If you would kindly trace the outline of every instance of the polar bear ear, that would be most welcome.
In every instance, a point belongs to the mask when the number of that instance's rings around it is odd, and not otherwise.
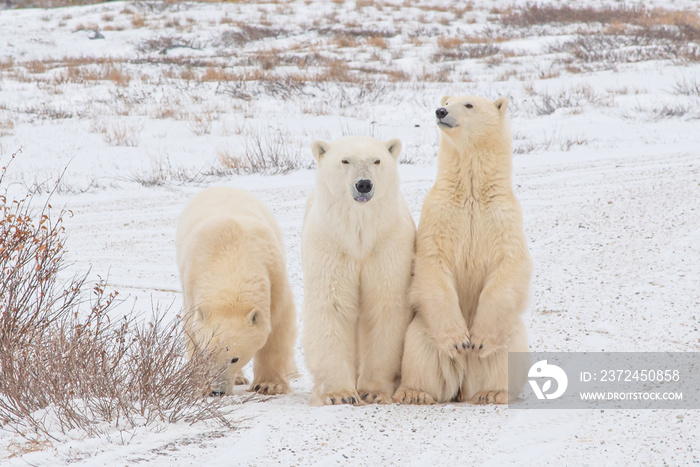
[[[394,159],[398,159],[398,157],[401,151],[402,147],[402,143],[399,139],[395,138],[393,138],[385,143],[388,151],[392,156]]]
[[[318,140],[313,142],[311,147],[313,156],[317,163],[319,162],[323,155],[327,152],[329,147],[329,143],[322,141]]]
[[[252,309],[247,315],[247,323],[250,325],[256,325],[259,319],[259,311],[256,309]]]
[[[505,115],[508,105],[508,99],[504,97],[500,97],[495,101],[494,102],[495,105],[501,115]]]
[[[445,105],[447,101],[451,96],[447,95],[446,95],[442,97],[440,103],[441,101],[441,106],[443,106]]]

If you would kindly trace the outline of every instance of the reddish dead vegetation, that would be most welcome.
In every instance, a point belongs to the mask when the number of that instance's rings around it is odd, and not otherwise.
[[[178,320],[166,321],[156,310],[151,320],[137,320],[133,312],[117,318],[114,309],[117,292],[106,292],[104,280],[89,286],[87,274],[63,280],[65,233],[63,219],[69,212],[53,210],[48,199],[37,208],[33,194],[10,200],[4,183],[7,167],[3,167],[0,179],[0,426],[29,438],[77,428],[91,435],[98,434],[110,425],[125,429],[161,422],[214,420],[225,426],[231,426],[222,410],[225,400],[204,398],[217,375],[210,366],[208,355],[202,354],[190,360],[186,356]]]

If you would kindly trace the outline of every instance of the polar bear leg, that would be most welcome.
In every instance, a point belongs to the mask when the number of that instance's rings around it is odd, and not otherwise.
[[[280,263],[275,271],[271,271],[271,297],[270,308],[271,332],[265,344],[256,354],[254,360],[254,379],[250,389],[262,394],[282,394],[291,392],[288,381],[296,372],[293,358],[295,341],[297,336],[294,302],[293,295],[286,274],[284,263],[280,256]]]
[[[451,401],[457,396],[466,367],[465,356],[458,356],[454,360],[439,352],[437,348],[430,340],[421,316],[416,316],[409,326],[406,335],[402,365],[401,385],[394,395],[394,400],[399,403],[416,404],[426,404]]]
[[[361,279],[362,288],[361,297],[362,309],[360,313],[358,327],[359,376],[357,386],[358,392],[365,402],[391,403],[400,372],[403,343],[411,315],[407,299],[407,291],[410,279],[411,265],[410,244],[405,251],[410,253],[399,259],[393,249],[378,249],[378,255],[368,258],[363,267]]]
[[[303,344],[307,366],[314,377],[314,388],[311,403],[315,405],[329,405],[345,403],[360,404],[361,400],[356,390],[356,330],[359,306],[359,269],[356,263],[347,260],[346,256],[330,252],[316,251],[308,253],[304,260],[309,267],[304,267],[304,294],[303,319],[304,323]]]
[[[509,399],[516,397],[520,394],[527,378],[528,360],[518,361],[511,367],[513,380],[509,382],[509,359],[508,352],[529,352],[526,329],[522,321],[518,317],[513,326],[514,331],[507,347],[482,358],[475,354],[469,354],[467,358],[467,369],[465,378],[461,389],[460,400],[476,404],[507,404]],[[521,359],[522,354],[518,354]]]

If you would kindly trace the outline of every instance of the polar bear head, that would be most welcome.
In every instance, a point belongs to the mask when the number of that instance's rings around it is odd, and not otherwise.
[[[466,147],[477,147],[485,149],[498,147],[504,144],[509,147],[511,143],[510,132],[506,112],[508,105],[508,99],[502,96],[494,101],[483,97],[473,96],[444,96],[441,100],[441,104],[435,113],[438,126],[443,134],[443,138],[450,142],[460,150]]]
[[[245,299],[246,294],[235,290],[233,294],[227,294],[226,291],[217,296],[210,296],[201,301],[195,310],[194,318],[195,336],[198,348],[211,350],[215,369],[223,372],[213,388],[215,392],[227,393],[231,389],[226,386],[233,375],[242,373],[242,369],[265,344],[271,331],[271,324],[269,318],[269,302],[257,303]],[[269,281],[267,285],[269,291]]]
[[[398,185],[397,161],[402,145],[401,141],[395,138],[387,141],[381,141],[373,137],[349,136],[331,142],[315,141],[312,145],[312,153],[317,163],[317,189],[324,193],[325,199],[352,200],[359,204],[365,204],[374,199],[379,199],[389,193],[397,193]]]

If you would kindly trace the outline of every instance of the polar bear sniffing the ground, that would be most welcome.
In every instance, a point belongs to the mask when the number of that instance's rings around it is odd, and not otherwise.
[[[271,211],[258,199],[244,190],[226,187],[213,187],[202,191],[187,204],[178,222],[176,240],[177,259],[184,301],[183,323],[188,351],[191,355],[199,349],[209,349],[214,351],[217,366],[223,371],[211,393],[220,395],[231,392],[234,384],[248,384],[240,371],[254,356],[254,378],[250,390],[263,394],[280,394],[290,392],[288,378],[296,372],[293,356],[296,337],[295,305],[287,275],[284,250],[281,233]]]
[[[408,328],[402,363],[402,382],[394,397],[397,402],[422,404],[457,400],[475,403],[507,403],[509,391],[508,372],[508,352],[528,352],[526,330],[520,316],[527,304],[531,274],[531,261],[525,238],[521,208],[513,192],[511,180],[512,166],[511,136],[506,111],[509,102],[504,97],[493,101],[481,97],[467,96],[457,97],[445,96],[436,112],[437,124],[441,131],[437,178],[423,205],[416,241],[416,255],[411,300],[417,314]],[[526,367],[511,385],[518,393],[524,384],[527,372]]]
[[[316,187],[307,200],[302,236],[302,260],[304,277],[303,332],[302,339],[307,365],[314,378],[312,404],[335,404],[390,403],[398,381],[404,336],[412,314],[407,295],[410,282],[415,234],[415,224],[399,188],[397,161],[402,144],[397,138],[384,142],[368,137],[345,137],[330,143],[315,141],[311,150],[317,163]]]

